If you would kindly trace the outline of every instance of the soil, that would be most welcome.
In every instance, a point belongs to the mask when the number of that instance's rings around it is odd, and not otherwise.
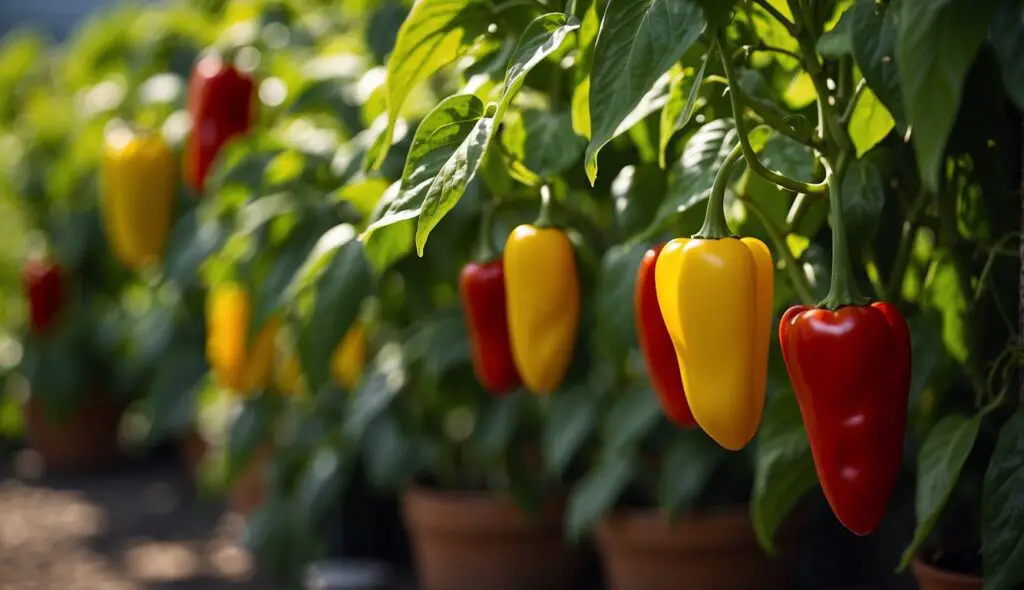
[[[276,586],[255,572],[253,559],[240,544],[243,522],[236,516],[224,513],[222,505],[199,500],[173,457],[158,457],[130,463],[103,474],[64,476],[41,474],[41,463],[29,450],[12,454],[0,455],[0,590],[178,590],[270,590]]]

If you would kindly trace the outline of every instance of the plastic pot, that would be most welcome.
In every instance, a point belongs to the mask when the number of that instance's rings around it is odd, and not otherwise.
[[[47,471],[73,473],[91,472],[108,468],[119,463],[123,460],[119,442],[119,424],[125,409],[125,404],[98,393],[86,396],[67,420],[59,421],[50,417],[38,397],[30,396],[24,408],[28,447],[40,455]]]

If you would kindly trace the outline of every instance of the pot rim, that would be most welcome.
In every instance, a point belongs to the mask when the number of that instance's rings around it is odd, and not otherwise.
[[[948,582],[965,583],[980,583],[982,580],[981,576],[972,574],[965,574],[941,569],[930,563],[919,554],[914,557],[911,566],[916,578],[920,578],[922,574],[937,579]]]

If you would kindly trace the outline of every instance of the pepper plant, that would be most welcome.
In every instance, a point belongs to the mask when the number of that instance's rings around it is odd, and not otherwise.
[[[402,188],[374,229],[415,224],[417,252],[429,251],[431,232],[476,181],[494,186],[486,163],[501,156],[517,190],[538,195],[547,183],[544,167],[567,156],[568,147],[588,139],[583,165],[592,189],[568,173],[557,196],[569,203],[577,190],[599,201],[611,178],[616,213],[639,221],[605,257],[597,327],[618,377],[629,380],[628,355],[633,340],[628,285],[647,245],[680,235],[723,240],[734,234],[764,238],[777,262],[774,313],[793,302],[826,310],[786,316],[782,352],[771,361],[766,377],[773,386],[756,448],[752,519],[764,545],[799,498],[816,485],[809,449],[814,449],[817,471],[834,511],[859,534],[873,530],[881,513],[851,505],[831,473],[851,467],[883,506],[897,480],[908,402],[912,417],[909,442],[918,474],[918,528],[903,565],[927,542],[977,439],[1003,426],[984,490],[986,574],[997,589],[1021,582],[1014,560],[1013,502],[1004,480],[1020,475],[1007,453],[1019,435],[1007,395],[1017,333],[1009,314],[1008,291],[990,285],[1010,285],[1017,261],[1004,253],[1018,230],[1014,157],[1019,149],[1011,100],[1019,107],[1021,80],[1012,64],[1020,33],[1017,2],[822,2],[763,0],[734,2],[616,0],[517,7],[516,16],[534,18],[512,51],[506,83],[492,95],[460,93],[442,101],[424,121],[451,121],[450,133],[410,153]],[[437,70],[495,39],[493,24],[512,12],[511,4],[467,1],[439,4],[424,0],[413,5],[387,65],[388,125],[369,155],[371,165],[386,153],[395,116],[409,90]],[[625,463],[599,461],[585,483],[599,513],[631,479],[637,441]],[[812,353],[808,328],[818,317],[851,326],[848,337],[828,337],[816,327],[821,344]],[[524,103],[547,112],[545,123],[521,132],[513,112]],[[707,331],[734,325],[736,344],[752,336],[725,316],[687,335],[703,339]],[[852,445],[862,456],[829,457],[833,445]],[[844,431],[833,425],[854,417],[865,429]],[[506,146],[521,136],[527,148],[517,153]],[[789,380],[793,379],[804,415],[797,411]],[[541,98],[520,90],[539,82]],[[705,285],[685,286],[697,298]],[[863,307],[870,300],[889,302],[888,306]],[[809,371],[816,362],[832,372]],[[499,202],[511,190],[494,190]],[[843,407],[851,396],[863,405]],[[867,391],[892,391],[871,399]]]

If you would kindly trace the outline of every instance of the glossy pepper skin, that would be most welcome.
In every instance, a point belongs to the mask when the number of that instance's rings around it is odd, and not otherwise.
[[[505,277],[503,260],[498,258],[487,262],[470,262],[463,267],[459,276],[459,291],[470,341],[474,371],[479,382],[486,390],[495,395],[506,394],[520,385],[521,381],[512,353],[507,310]]]
[[[255,82],[248,74],[241,72],[231,65],[223,63],[218,57],[210,56],[203,58],[196,64],[189,83],[187,107],[192,119],[192,128],[187,141],[184,154],[184,172],[186,184],[195,191],[202,193],[211,166],[221,148],[231,139],[246,132],[251,126],[255,117]]]
[[[774,269],[769,249],[757,238],[728,238],[716,239],[676,238],[664,246],[656,262],[655,277],[659,306],[677,354],[687,401],[698,424],[718,444],[729,450],[738,450],[746,445],[756,433],[763,411],[770,340]]]
[[[367,347],[365,327],[357,321],[348,331],[345,336],[332,353],[330,369],[332,379],[349,391],[355,390],[359,383],[366,363]]]
[[[136,134],[125,128],[119,128],[107,134],[102,163],[102,210],[105,233],[115,257],[128,268],[137,270],[161,259],[170,226],[175,194],[175,166],[173,156],[167,145],[158,135]]]
[[[64,304],[66,293],[66,283],[63,271],[59,264],[51,261],[41,260],[29,260],[24,266],[22,274],[23,290],[28,301],[29,313],[29,325],[31,333],[38,335],[46,332],[53,324]]]
[[[278,318],[271,319],[261,330],[251,345],[247,346],[246,338],[251,312],[251,302],[247,292],[240,284],[226,283],[213,287],[208,296],[206,315],[207,325],[206,354],[220,386],[248,394],[264,388],[268,385],[272,374],[275,348],[274,342],[279,325]]]
[[[911,368],[911,344],[907,324],[895,306],[879,301],[868,306],[844,306],[835,311],[797,306],[789,309],[780,321],[779,336],[785,362],[803,416],[817,473],[825,495],[834,513],[844,526],[858,535],[866,535],[875,529],[883,516],[900,468],[907,417]]]
[[[664,245],[658,245],[645,253],[638,270],[634,298],[635,319],[638,338],[652,385],[664,413],[669,420],[681,427],[693,429],[697,424],[687,401],[682,381],[679,363],[675,349],[658,304],[655,275],[656,263]]]
[[[580,291],[573,247],[566,233],[559,229],[525,224],[517,227],[508,237],[504,251],[504,264],[507,310],[513,359],[525,386],[534,393],[546,394],[558,390],[572,361],[579,322],[580,306]]]

